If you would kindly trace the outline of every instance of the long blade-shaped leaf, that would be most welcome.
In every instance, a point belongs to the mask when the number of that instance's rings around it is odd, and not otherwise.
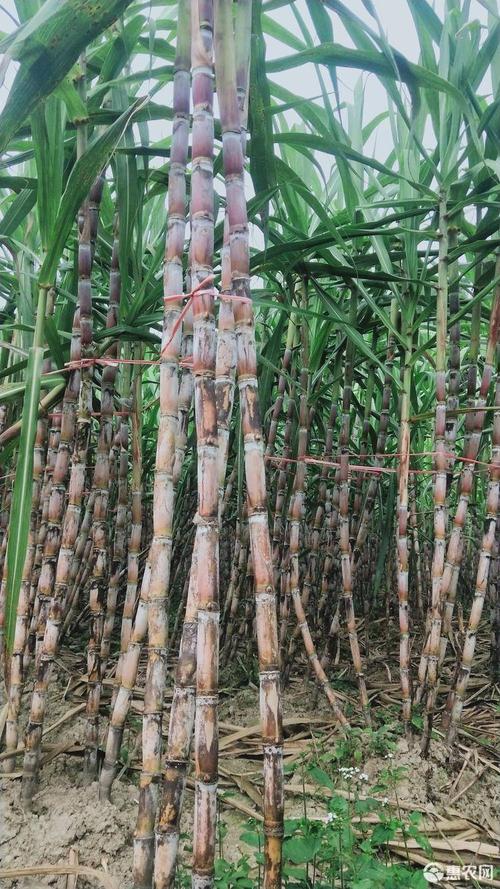
[[[33,455],[35,440],[40,389],[40,381],[43,359],[43,349],[35,346],[30,352],[27,371],[27,384],[21,428],[20,445],[12,498],[6,561],[7,581],[5,629],[7,650],[11,651],[22,574],[28,539],[32,494]]]
[[[57,265],[78,209],[89,190],[98,173],[109,161],[110,156],[113,152],[130,122],[138,110],[142,108],[147,102],[148,98],[139,100],[118,118],[109,128],[106,132],[95,141],[75,164],[68,179],[67,185],[62,197],[50,245],[40,272],[40,281],[42,285],[50,286],[55,276]]]
[[[10,43],[9,56],[20,60],[20,66],[17,72],[4,109],[0,117],[0,152],[4,151],[11,137],[40,102],[54,90],[76,62],[83,49],[100,34],[126,9],[132,0],[96,0],[92,3],[83,3],[79,0],[66,0],[63,4],[48,0],[28,23],[21,27]]]

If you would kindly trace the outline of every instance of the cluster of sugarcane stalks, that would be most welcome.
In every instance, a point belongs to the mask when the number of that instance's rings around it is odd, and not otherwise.
[[[289,310],[277,327],[278,359],[260,379],[250,284],[250,252],[245,179],[252,7],[250,1],[181,0],[178,13],[163,280],[161,349],[119,337],[124,233],[115,214],[107,291],[93,302],[99,251],[99,217],[107,166],[104,162],[79,211],[75,272],[77,286],[68,363],[61,367],[44,358],[40,392],[51,392],[50,409],[38,413],[32,442],[22,435],[18,444],[32,453],[31,508],[17,594],[8,549],[17,453],[10,448],[1,481],[0,530],[2,649],[6,696],[4,772],[14,772],[17,756],[23,755],[22,802],[30,810],[40,779],[41,746],[51,673],[63,640],[86,645],[85,771],[103,799],[110,799],[142,656],[146,659],[138,815],[134,837],[134,886],[139,889],[174,887],[184,795],[190,766],[194,759],[193,887],[212,887],[216,854],[219,667],[250,672],[257,652],[263,768],[264,888],[280,887],[283,828],[283,773],[282,690],[306,657],[313,677],[331,707],[341,734],[354,722],[376,723],[368,695],[372,615],[398,616],[402,728],[412,742],[416,713],[423,712],[422,755],[429,753],[441,679],[453,666],[442,721],[451,750],[457,737],[485,601],[489,598],[492,631],[491,672],[496,681],[500,663],[500,552],[498,507],[500,482],[500,257],[497,241],[483,249],[472,306],[464,311],[456,260],[461,234],[444,185],[434,208],[439,252],[426,289],[436,298],[434,358],[421,346],[418,329],[420,285],[408,267],[404,293],[390,292],[384,327],[372,322],[367,338],[351,335],[373,297],[350,272],[336,292],[338,327],[324,326],[320,307],[331,306],[330,296],[306,266],[284,273],[279,299]],[[420,358],[435,372],[435,410],[411,416]],[[214,95],[218,99],[224,190],[220,238],[214,187]],[[157,380],[156,455],[146,463],[144,387]],[[334,687],[338,668],[347,669],[359,692],[359,712],[345,712]],[[55,294],[43,283],[36,322],[50,330]],[[2,406],[0,443],[15,441],[20,421]],[[162,739],[171,662],[173,687],[166,746]],[[87,125],[77,126],[77,154],[86,153]],[[29,717],[21,744],[20,720],[23,701],[30,696]],[[418,676],[411,670],[416,643],[422,643]],[[102,694],[106,676],[114,680],[110,700]],[[467,337],[466,368],[461,368],[463,335]],[[85,64],[82,58],[80,93],[85,96]],[[56,373],[65,384],[44,389]],[[92,325],[102,315],[98,339]]]

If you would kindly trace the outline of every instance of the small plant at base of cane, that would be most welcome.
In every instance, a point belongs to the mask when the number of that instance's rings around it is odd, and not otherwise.
[[[426,836],[418,828],[422,817],[420,812],[410,812],[408,824],[404,819],[398,794],[398,783],[405,778],[408,770],[404,767],[389,766],[382,770],[372,792],[392,792],[396,805],[398,818],[386,817],[381,813],[381,824],[375,830],[371,839],[372,845],[374,840],[387,843],[399,829],[402,835],[408,863],[410,859],[407,843],[408,838],[413,839],[423,850],[432,855],[432,848]],[[389,753],[387,758],[392,757]]]
[[[349,730],[345,737],[338,739],[333,747],[322,740],[315,742],[315,761],[325,769],[331,777],[335,777],[341,767],[359,767],[361,763],[372,757],[386,756],[396,749],[397,724],[388,723],[375,730],[370,728],[354,728]]]
[[[397,836],[410,837],[428,852],[432,851],[427,839],[419,830],[420,813],[411,813],[407,822],[396,816],[386,801],[359,797],[357,783],[352,781],[352,796],[348,799],[335,794],[328,802],[326,815],[321,818],[303,817],[286,819],[284,824],[283,867],[283,885],[292,889],[386,889],[422,889],[427,885],[421,871],[412,869],[411,863],[402,864],[390,857],[388,843]],[[215,885],[227,887],[261,886],[262,838],[260,826],[250,821],[249,828],[239,838],[254,850],[256,864],[252,866],[248,857],[244,857],[234,864],[218,862]],[[374,815],[378,818],[374,825]]]

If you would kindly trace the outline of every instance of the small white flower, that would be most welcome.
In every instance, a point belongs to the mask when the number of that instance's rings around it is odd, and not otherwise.
[[[384,806],[388,805],[389,801],[387,797],[386,797],[381,800],[383,806],[384,804]]]
[[[386,754],[385,759],[392,759],[394,758],[394,754],[392,753],[387,753],[387,756]]]
[[[365,781],[369,781],[369,777],[368,774],[365,773],[361,773],[359,776],[360,780]]]
[[[326,823],[331,823],[335,820],[337,820],[338,816],[334,813],[329,813],[324,819],[325,824]]]

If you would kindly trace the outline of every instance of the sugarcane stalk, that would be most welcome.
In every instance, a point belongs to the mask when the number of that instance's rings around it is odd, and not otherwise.
[[[128,508],[128,423],[123,418],[119,424],[115,439],[120,448],[118,462],[117,499],[110,575],[107,595],[100,654],[102,677],[110,655],[111,639],[115,623],[120,580],[125,567]]]
[[[278,634],[267,509],[266,482],[261,421],[259,411],[255,338],[252,304],[249,300],[250,292],[248,227],[244,186],[240,120],[237,100],[234,43],[232,28],[232,4],[226,0],[215,0],[217,42],[216,57],[223,144],[223,154],[229,224],[233,293],[246,299],[234,303],[237,350],[237,369],[242,420],[247,488],[248,516],[255,589],[256,619],[260,684],[260,707],[264,760],[264,889],[278,889],[281,883],[281,854],[283,830],[283,767]]]
[[[140,369],[137,365],[133,367],[132,396],[130,405],[131,421],[131,443],[132,461],[131,484],[131,521],[127,549],[127,583],[122,618],[120,641],[120,650],[115,679],[115,690],[120,686],[123,660],[126,653],[132,630],[133,620],[136,604],[139,573],[139,557],[141,545],[142,523],[142,442],[141,438],[142,420],[142,381]],[[133,353],[142,356],[142,348]]]
[[[198,580],[196,575],[198,560],[197,542],[195,541],[178,662],[175,679],[170,719],[167,753],[156,837],[155,878],[155,889],[168,889],[174,882],[179,838],[180,822],[195,713],[197,638],[197,604],[196,599]],[[221,521],[228,453],[229,449],[230,421],[233,407],[236,360],[236,348],[232,302],[223,298],[231,292],[231,276],[228,217],[226,212],[224,223],[224,236],[221,260],[221,299],[219,311],[215,375],[215,390],[218,446],[217,455],[218,505],[219,521]],[[245,101],[242,95],[239,108],[244,108]]]
[[[180,820],[183,804],[195,716],[197,637],[197,605],[196,598],[198,557],[196,546],[193,551],[182,634],[174,681],[174,689],[170,717],[166,758],[162,779],[162,793],[156,830],[156,840],[154,882],[155,889],[164,889],[174,885],[180,830]]]
[[[366,385],[363,419],[359,450],[359,461],[360,465],[364,465],[368,452],[368,446],[372,409],[372,405],[375,376],[375,369],[373,363],[369,364]],[[363,482],[365,477],[362,473],[358,473],[353,483],[354,493],[352,510],[351,529],[351,538],[353,545],[357,538],[361,517],[361,513]],[[377,331],[375,331],[372,340],[372,351],[376,353],[377,339]]]
[[[314,516],[306,577],[304,581],[304,587],[314,585],[317,579],[319,555],[322,532],[326,513],[327,493],[328,489],[327,480],[329,469],[328,462],[332,461],[334,434],[338,412],[338,401],[341,364],[342,356],[340,350],[334,368],[334,380],[332,390],[332,400],[326,427],[323,454],[324,464],[321,469],[316,509]],[[317,610],[320,614],[326,603],[321,599],[327,595],[328,583],[328,573],[321,576],[321,590]]]
[[[5,634],[5,627],[7,592],[6,559],[8,540],[10,511],[12,499],[14,473],[8,473],[2,499],[2,508],[0,512],[0,526],[2,531],[2,535],[0,547],[0,576],[1,580],[0,587],[0,671],[3,675],[6,665]]]
[[[186,452],[189,421],[192,407],[194,386],[191,368],[193,349],[193,324],[192,309],[189,308],[184,318],[183,324],[181,354],[181,376],[179,386],[178,413],[178,427],[176,439],[174,471],[174,482],[176,486],[180,478]]]
[[[306,603],[301,595],[299,555],[300,543],[300,528],[305,508],[305,481],[307,466],[304,460],[306,454],[309,437],[309,407],[308,403],[309,387],[309,337],[305,319],[303,317],[300,325],[301,345],[301,362],[298,445],[292,495],[290,499],[288,515],[289,532],[290,580],[290,590],[298,626],[310,664],[319,684],[322,688],[336,717],[343,726],[348,724],[336,696],[320,663],[306,617]],[[307,282],[303,281],[301,288],[301,307],[304,311],[307,306]],[[289,666],[293,657],[294,647],[292,638],[289,649]]]
[[[493,681],[498,681],[500,674],[500,562],[500,515],[497,515],[494,552],[494,569],[490,578],[490,623],[491,627],[490,648],[490,674]]]
[[[274,453],[277,431],[282,412],[288,372],[291,364],[296,333],[296,324],[294,314],[290,314],[287,329],[287,333],[284,352],[281,364],[281,371],[278,381],[278,392],[273,406],[267,438],[266,450],[265,452],[267,458]]]
[[[232,642],[234,641],[234,628],[239,609],[242,589],[246,573],[249,553],[249,542],[248,523],[245,511],[242,521],[238,521],[236,533],[237,534],[236,541],[238,545],[238,554],[234,554],[233,569],[229,587],[230,599],[227,622],[225,630],[225,639],[222,654],[222,663],[227,663],[230,659]]]
[[[358,683],[361,704],[365,722],[369,727],[371,723],[370,710],[357,633],[353,597],[351,554],[349,527],[350,523],[349,510],[349,454],[350,432],[350,412],[354,365],[354,351],[350,340],[347,345],[344,375],[344,385],[342,405],[342,418],[339,442],[339,542],[341,557],[342,581],[344,612],[349,638],[352,660]],[[353,286],[350,301],[350,323],[355,325],[357,310],[357,290]]]
[[[411,442],[411,430],[409,421],[412,373],[412,317],[407,317],[411,312],[407,305],[402,314],[406,323],[403,377],[400,399],[400,444],[398,500],[398,529],[397,546],[398,568],[398,591],[400,638],[400,670],[403,724],[406,737],[411,738],[411,695],[409,612],[408,592],[409,588],[408,501],[408,492]]]
[[[96,490],[90,492],[85,511],[80,527],[70,571],[68,588],[69,592],[66,603],[64,619],[60,635],[60,645],[64,639],[70,627],[76,611],[81,590],[82,566],[88,570],[92,570],[89,564],[92,549],[91,530]]]
[[[181,310],[181,296],[183,289],[183,272],[182,261],[186,222],[186,170],[189,129],[190,42],[189,5],[182,3],[179,9],[179,23],[174,78],[174,117],[168,188],[168,215],[164,279],[164,297],[180,297],[165,302],[160,370],[160,413],[155,472],[153,512],[153,538],[149,552],[150,576],[148,597],[148,654],[143,721],[143,758],[139,794],[139,808],[134,841],[133,877],[135,889],[149,889],[152,881],[154,860],[154,830],[161,773],[161,734],[163,702],[166,679],[166,658],[168,627],[167,609],[172,551],[172,526],[173,522],[175,449],[178,430],[179,386],[178,376],[181,341],[181,328],[178,321]],[[116,741],[120,733],[124,705],[128,706],[129,694],[126,688],[120,690],[115,705],[118,709],[116,723],[112,719],[113,735],[107,739],[113,750],[110,757],[106,751],[107,769],[106,783],[110,787]]]
[[[458,424],[458,417],[460,378],[460,322],[456,321],[450,326],[449,339],[450,344],[448,384],[447,411],[447,417],[445,429],[445,441],[448,458],[448,491],[451,487],[453,477],[454,461]],[[449,262],[449,310],[452,317],[457,316],[460,306],[460,294],[458,276],[458,264]],[[457,227],[449,225],[449,252],[453,252],[457,246]]]
[[[432,581],[428,637],[425,641],[419,668],[419,685],[415,698],[417,704],[422,696],[425,682],[433,678],[437,664],[437,649],[439,644],[440,622],[440,588],[445,559],[447,518],[446,511],[447,479],[446,472],[447,466],[445,437],[446,421],[446,360],[447,338],[448,284],[448,221],[447,192],[441,189],[439,199],[439,243],[438,276],[436,307],[436,368],[435,372],[436,392],[435,426],[434,431],[434,461],[435,473],[433,494],[434,500],[434,547],[432,565]],[[435,656],[430,654],[436,650]],[[436,658],[433,663],[431,656]]]
[[[196,695],[194,747],[195,775],[195,795],[192,882],[193,887],[209,887],[213,885],[216,838],[217,785],[218,777],[218,738],[219,598],[218,445],[217,410],[215,389],[216,339],[213,291],[198,291],[193,301],[193,368],[195,392],[195,417],[197,444],[198,492],[195,545],[196,563],[194,598],[197,604]],[[191,274],[195,285],[211,275],[213,259],[213,141],[214,137],[213,124],[213,6],[211,0],[201,0],[192,5],[192,44],[191,48],[193,112],[192,145],[192,195],[191,204],[192,232]]]
[[[32,501],[28,545],[25,559],[16,616],[16,621],[9,673],[7,677],[7,687],[8,691],[6,723],[6,751],[15,751],[18,744],[18,722],[25,674],[24,661],[30,617],[30,596],[31,576],[36,548],[36,531],[41,495],[42,482],[45,464],[47,437],[47,420],[38,419],[34,449]],[[4,760],[2,769],[6,774],[14,771],[15,757]]]
[[[99,710],[102,677],[101,648],[103,637],[109,573],[108,538],[108,507],[110,488],[110,463],[113,440],[113,421],[114,395],[117,365],[111,364],[103,367],[101,390],[101,411],[92,487],[95,492],[92,529],[93,565],[89,594],[90,616],[90,629],[87,653],[87,693],[85,747],[85,770],[88,777],[96,777],[98,762],[98,744]],[[116,216],[115,221],[110,273],[109,305],[106,320],[106,328],[111,329],[117,325],[121,290],[119,259],[118,224]],[[119,344],[114,342],[108,353],[111,360],[119,356]]]
[[[439,599],[431,627],[427,675],[428,686],[422,747],[424,754],[428,754],[434,712],[438,689],[438,667],[441,653],[441,663],[444,659],[446,648],[446,640],[441,636],[443,615],[449,598],[453,601],[453,581],[460,564],[461,546],[474,479],[474,462],[478,457],[486,414],[485,407],[495,368],[496,352],[500,328],[500,283],[496,284],[492,303],[485,360],[478,399],[477,398],[474,429],[469,439],[469,445],[461,471],[459,481],[459,495],[447,548],[445,561],[439,586]],[[495,278],[500,279],[500,250],[496,251]],[[447,623],[451,625],[452,609],[448,609]]]
[[[53,535],[49,524],[45,546],[46,557],[41,571],[38,594],[46,598],[46,605],[41,601],[38,633],[43,628],[35,682],[28,724],[26,729],[22,789],[23,806],[30,811],[39,773],[42,735],[47,693],[54,658],[57,653],[68,588],[70,568],[79,527],[85,479],[91,418],[91,376],[88,369],[75,377],[71,371],[63,403],[63,417],[58,456],[62,453],[60,464],[56,460],[51,495],[55,494]],[[91,291],[91,277],[93,254],[97,231],[98,209],[104,182],[103,176],[99,176],[92,187],[84,209],[78,249],[78,308],[75,313],[72,343],[74,347],[72,359],[77,360],[88,353],[92,340]],[[58,478],[64,479],[67,472],[69,441],[62,433],[67,419],[66,429],[74,430],[75,381],[79,382],[79,402],[73,456],[68,488],[68,503],[64,513],[66,488],[65,484],[56,482],[56,469],[62,473]],[[44,566],[47,570],[43,584]],[[49,503],[49,521],[51,516]]]
[[[288,565],[288,556],[287,541],[285,532],[286,524],[287,490],[292,465],[290,461],[294,428],[295,408],[295,382],[296,370],[294,365],[291,374],[291,382],[284,429],[282,455],[282,460],[278,463],[272,539],[273,578],[275,588],[280,590],[280,644],[283,654],[282,661],[285,661],[284,652],[288,623],[288,619],[290,592],[287,573]]]
[[[497,377],[495,399],[495,411],[493,419],[492,450],[491,460],[488,468],[489,480],[486,503],[486,511],[482,541],[477,570],[474,596],[462,651],[460,667],[447,703],[447,709],[450,714],[450,721],[446,738],[447,743],[450,747],[455,741],[459,727],[466,693],[470,677],[477,639],[477,634],[487,590],[499,508],[500,478],[500,381]]]
[[[412,486],[410,492],[410,513],[409,518],[412,535],[412,544],[415,560],[416,586],[416,606],[421,618],[424,613],[423,588],[424,583],[422,565],[422,557],[420,545],[417,515],[417,499],[416,492],[417,486],[416,477],[414,477]]]
[[[36,548],[30,584],[30,613],[32,608],[36,595],[40,571],[43,559],[45,538],[47,533],[48,511],[54,471],[58,453],[61,430],[61,411],[57,409],[48,417],[51,421],[48,436],[48,446],[41,497],[41,506],[39,516],[39,522],[37,526]]]
[[[150,563],[146,562],[140,589],[140,596],[128,646],[123,658],[121,673],[121,683],[115,696],[114,702],[112,707],[106,742],[104,759],[99,780],[99,800],[110,800],[113,781],[116,776],[117,764],[122,742],[125,725],[136,680],[141,652],[148,628],[148,598],[151,569]]]

